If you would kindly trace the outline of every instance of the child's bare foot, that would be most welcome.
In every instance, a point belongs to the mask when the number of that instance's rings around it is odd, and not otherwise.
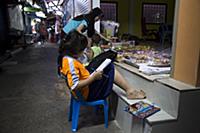
[[[141,90],[134,90],[132,91],[127,93],[127,98],[130,99],[142,99],[146,98],[145,92]]]

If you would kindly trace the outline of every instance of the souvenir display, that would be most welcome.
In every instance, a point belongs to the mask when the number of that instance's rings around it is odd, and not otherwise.
[[[141,64],[144,69],[144,66],[148,67],[155,67],[159,69],[159,68],[164,67],[170,67],[170,62],[171,56],[169,50],[168,51],[166,50],[160,51],[156,50],[153,48],[147,45],[141,45],[135,46],[126,44],[122,44],[120,45],[115,45],[114,50],[116,50],[118,53],[117,59],[119,62],[123,62],[130,65],[140,69]],[[155,74],[159,74],[159,70],[158,72]],[[168,73],[171,71],[167,71]],[[160,73],[162,73],[161,71]]]

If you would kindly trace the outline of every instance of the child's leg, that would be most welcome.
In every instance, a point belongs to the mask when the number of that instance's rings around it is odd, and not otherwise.
[[[124,90],[125,90],[127,94],[127,98],[131,99],[135,99],[140,98],[138,99],[142,98],[145,98],[145,93],[141,90],[137,91],[139,90],[137,90],[129,84],[119,72],[115,69],[115,75],[114,80],[115,84],[116,84]]]

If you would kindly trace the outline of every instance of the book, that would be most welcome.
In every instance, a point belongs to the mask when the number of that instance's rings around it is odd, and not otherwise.
[[[137,102],[133,104],[126,107],[125,106],[125,111],[126,111],[135,116],[141,119],[147,118],[148,117],[161,110],[160,109],[159,107],[154,105],[155,104],[150,104],[143,101],[138,101],[140,102]]]
[[[106,58],[100,65],[91,75],[96,71],[101,71],[111,63],[111,59]]]

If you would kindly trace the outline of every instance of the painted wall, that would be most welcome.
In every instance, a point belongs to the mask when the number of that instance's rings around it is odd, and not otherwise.
[[[143,2],[148,3],[167,3],[168,5],[167,23],[169,24],[173,24],[174,8],[174,6],[175,0],[100,0],[103,1],[117,2],[118,4],[118,22],[120,23],[120,27],[119,32],[121,34],[129,32],[133,34],[134,35],[141,37],[141,26],[142,8],[142,4]],[[158,25],[148,25],[148,28],[158,28]],[[131,17],[131,21],[129,21],[130,19]],[[131,29],[128,28],[130,27]],[[131,15],[133,16],[130,16]]]
[[[142,9],[142,3],[166,3],[167,5],[167,22],[165,23],[169,24],[173,24],[174,12],[175,0],[134,0],[133,7],[134,5],[133,12],[132,10],[134,18],[133,22],[133,26],[132,33],[137,36],[141,37],[141,25]],[[151,24],[147,25],[147,28],[150,29],[158,29],[159,25],[149,25]]]
[[[175,59],[173,67],[174,68],[173,77],[174,78],[176,79],[195,86],[200,86],[200,29],[199,25],[200,21],[200,13],[199,15],[200,7],[200,1],[198,0],[189,0],[191,1],[185,0],[179,0],[179,6],[177,22],[176,35],[176,42],[175,47],[176,45],[176,51],[174,57]]]
[[[117,2],[118,4],[118,22],[120,23],[119,34],[120,36],[120,34],[128,32],[128,28],[129,24],[128,21],[129,23],[129,14],[128,16],[129,10],[129,4],[130,0],[102,0],[100,1],[104,1]]]

